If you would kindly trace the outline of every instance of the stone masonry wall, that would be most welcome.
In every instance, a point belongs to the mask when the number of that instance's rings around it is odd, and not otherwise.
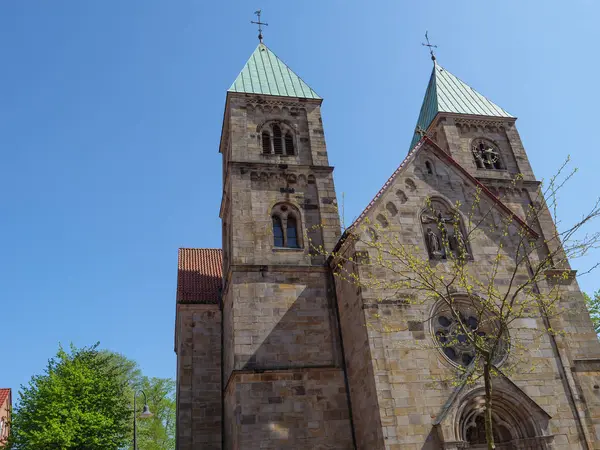
[[[311,256],[309,242],[302,242],[300,251],[273,251],[273,241],[271,212],[276,203],[285,202],[300,210],[301,220],[299,233],[303,238],[306,232],[315,245],[323,244],[331,250],[340,236],[339,217],[337,211],[337,202],[331,169],[328,162],[319,102],[299,102],[293,99],[269,99],[277,104],[269,104],[264,97],[228,94],[228,141],[223,158],[225,167],[224,196],[227,209],[222,216],[229,219],[230,232],[227,239],[231,244],[231,255],[224,255],[232,264],[291,264],[298,265],[323,264],[322,258]],[[263,154],[260,138],[260,131],[263,125],[273,120],[281,121],[296,131],[296,155],[285,155]]]
[[[237,373],[232,378],[225,392],[226,412],[226,449],[304,449],[308,450],[333,449],[353,449],[345,388],[342,370],[317,368],[258,373]]]
[[[530,205],[541,208],[537,222],[532,224],[533,228],[544,237],[552,252],[559,250],[560,243],[554,238],[556,231],[554,221],[539,192],[539,184],[536,180],[517,129],[514,122],[505,122],[502,127],[486,125],[475,120],[450,119],[441,121],[445,136],[450,136],[452,143],[450,150],[452,154],[472,175],[476,177],[519,216],[524,219],[530,210]],[[551,326],[566,333],[565,337],[557,336],[561,364],[564,368],[568,385],[581,416],[588,421],[588,440],[595,439],[600,440],[600,412],[598,408],[596,395],[591,396],[589,392],[579,395],[578,392],[586,391],[581,386],[589,382],[589,375],[581,375],[575,368],[579,361],[593,359],[599,362],[590,366],[596,368],[596,377],[600,374],[600,350],[583,297],[575,280],[562,286],[564,294],[561,304],[562,314],[551,320]],[[493,140],[498,146],[507,170],[497,171],[477,169],[473,161],[470,146],[472,138],[483,137]],[[518,174],[522,174],[524,180],[515,184],[511,182]],[[542,283],[542,289],[551,289],[551,285]],[[570,269],[568,261],[559,267]],[[595,373],[588,370],[586,374]]]
[[[435,342],[427,320],[434,304],[415,294],[413,303],[406,305],[401,293],[397,293],[395,298],[380,302],[381,293],[362,289],[365,327],[368,337],[381,423],[386,448],[408,450],[435,448],[433,422],[454,390],[453,385],[442,380],[453,377],[454,367],[440,351],[434,348]],[[431,154],[424,154],[412,162],[386,191],[368,216],[375,224],[379,215],[387,216],[381,234],[399,236],[403,244],[412,244],[427,257],[419,215],[429,195],[439,195],[452,204],[460,200],[465,215],[472,200],[472,189],[467,180]],[[521,342],[531,341],[527,355],[520,355],[528,361],[527,368],[510,375],[512,381],[551,416],[548,432],[555,435],[555,449],[571,449],[582,448],[574,414],[569,402],[569,390],[561,380],[560,361],[547,335],[536,338],[536,330],[544,326],[541,318],[521,320],[513,325]],[[486,219],[481,232],[473,236],[470,242],[474,260],[469,267],[480,279],[484,279],[496,253],[500,230],[495,228],[502,216],[498,211]],[[592,335],[589,319],[582,319],[573,328],[577,348],[578,332],[587,346],[586,354],[595,355],[599,344]],[[497,286],[502,286],[509,273],[507,265],[498,275]],[[509,236],[504,238],[506,252],[510,255],[514,239]],[[427,174],[424,169],[425,159],[433,164],[434,174]],[[342,320],[342,338],[345,344],[350,338]],[[379,269],[373,269],[377,276],[394,276]],[[369,250],[358,243],[356,249],[347,248],[349,252]],[[350,385],[355,383],[354,375],[349,369]],[[353,355],[359,361],[368,353],[365,349],[365,355]],[[572,343],[565,341],[560,344],[566,348]],[[415,293],[405,292],[406,299]],[[577,290],[573,284],[568,290]],[[361,271],[368,270],[363,266],[359,266]],[[357,430],[362,426],[355,421]],[[358,305],[345,307],[357,309]],[[357,411],[353,417],[361,417]],[[517,277],[528,276],[525,272]]]
[[[224,376],[227,381],[233,370],[289,368],[296,367],[337,365],[340,361],[338,337],[334,322],[333,303],[331,299],[333,287],[329,285],[326,271],[320,267],[307,268],[268,266],[262,272],[259,267],[254,270],[234,271],[227,294],[224,299],[224,308],[226,312],[225,367]]]
[[[340,326],[342,332],[346,369],[348,376],[354,428],[357,448],[362,449],[376,450],[385,448],[376,387],[376,380],[385,379],[388,374],[381,374],[373,364],[367,328],[365,323],[364,306],[359,288],[353,284],[337,280],[336,285],[336,295],[338,303]],[[350,272],[354,271],[351,262],[345,262],[345,269]]]
[[[176,431],[177,450],[194,450],[200,448],[207,450],[221,449],[222,437],[221,430],[222,422],[221,353],[221,314],[218,305],[177,304],[177,340],[176,344],[178,373],[177,386],[177,403],[178,419]]]

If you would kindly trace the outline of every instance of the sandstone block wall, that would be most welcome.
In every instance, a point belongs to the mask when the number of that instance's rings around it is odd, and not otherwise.
[[[222,396],[221,373],[221,312],[218,305],[178,304],[177,308],[176,341],[177,359],[177,412],[176,441],[178,450],[193,450],[197,449],[216,450],[222,448]]]
[[[233,375],[226,389],[225,398],[226,448],[231,449],[349,449],[353,448],[346,394],[342,370],[334,368],[328,369],[317,368],[280,371],[266,371],[262,373],[248,373],[240,372]]]
[[[382,374],[373,363],[369,339],[369,333],[366,325],[364,307],[360,293],[360,288],[348,282],[337,280],[336,285],[336,294],[339,312],[340,326],[342,332],[345,363],[348,378],[355,436],[357,448],[375,450],[385,448],[377,391],[378,381],[386,378],[388,374]],[[347,271],[352,272],[356,269],[351,262],[346,262],[345,267]]]
[[[382,303],[382,293],[367,289],[352,293],[351,287],[338,287],[342,335],[346,355],[357,441],[365,438],[359,418],[366,421],[357,405],[373,403],[362,376],[370,369],[373,373],[379,414],[385,449],[412,449],[437,448],[434,421],[456,388],[451,382],[456,370],[436,347],[436,343],[427,321],[434,303],[413,292],[396,292],[395,297],[387,295]],[[374,223],[378,223],[377,215],[386,215],[388,224],[383,223],[380,235],[399,236],[404,244],[411,244],[427,258],[420,216],[428,195],[440,195],[452,204],[459,200],[466,209],[472,199],[472,190],[465,179],[444,165],[433,155],[424,154],[417,158],[383,195],[369,216]],[[514,324],[514,338],[522,342],[531,342],[527,353],[519,356],[528,361],[527,367],[510,374],[511,380],[551,417],[548,433],[555,434],[554,449],[583,448],[577,426],[577,418],[569,399],[569,386],[561,381],[560,356],[554,349],[547,334],[539,337],[537,331],[545,326],[540,318],[524,320]],[[500,214],[494,213],[484,221],[483,231],[472,237],[470,244],[474,260],[469,269],[481,279],[486,279],[497,250],[497,242],[502,238],[508,255],[516,241],[511,236],[501,237]],[[580,354],[595,355],[599,345],[593,336],[589,321],[582,313],[580,301],[579,318],[566,325],[566,330],[574,332],[561,344],[567,350],[574,338],[574,347],[587,346]],[[353,324],[362,321],[369,345],[362,351],[352,351],[352,340],[363,341]],[[509,285],[510,265],[507,260],[497,277],[497,286]],[[347,247],[348,256],[357,251],[369,253],[369,248],[359,243],[355,248]],[[394,275],[379,268],[370,269],[359,265],[359,270],[371,270],[380,277]],[[433,164],[433,174],[427,174],[424,165],[426,159]],[[566,291],[578,291],[573,283]],[[516,277],[527,277],[527,273],[519,273]],[[365,369],[365,358],[371,361]]]
[[[269,266],[264,269],[233,271],[230,285],[223,300],[226,320],[225,337],[225,383],[229,378],[233,370],[290,368],[312,366],[329,366],[340,364],[339,345],[332,300],[333,291],[324,268],[315,267],[297,268],[293,267]]]

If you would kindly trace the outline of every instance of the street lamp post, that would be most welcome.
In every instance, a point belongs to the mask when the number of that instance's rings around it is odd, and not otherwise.
[[[136,399],[137,395],[141,392],[144,397],[144,403],[143,410],[140,415],[140,418],[148,418],[153,415],[150,411],[147,403],[147,399],[146,395],[144,391],[140,389],[134,392],[133,416],[133,450],[137,450],[137,432],[136,409]]]

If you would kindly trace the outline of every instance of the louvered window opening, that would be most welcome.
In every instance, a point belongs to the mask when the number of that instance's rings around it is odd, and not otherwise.
[[[294,156],[296,153],[294,136],[293,132],[282,126],[276,123],[264,128],[260,136],[261,145],[263,154],[273,154],[283,156]]]
[[[282,155],[283,153],[283,145],[281,128],[277,125],[273,125],[273,138],[274,140],[273,145],[274,149],[274,153],[278,155]]]
[[[262,136],[262,143],[263,153],[266,154],[270,154],[271,152],[271,139],[270,135],[267,131],[263,131]]]
[[[294,149],[294,145],[293,138],[290,132],[287,132],[285,136],[285,143],[286,155],[291,156],[295,154]]]

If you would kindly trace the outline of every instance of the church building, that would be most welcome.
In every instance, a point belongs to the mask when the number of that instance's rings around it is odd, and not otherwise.
[[[334,274],[335,262],[323,255],[334,250],[351,255],[364,251],[341,230],[331,160],[342,157],[328,154],[321,111],[323,99],[261,41],[227,92],[219,151],[222,155],[222,248],[179,248],[176,302],[175,349],[177,356],[177,448],[181,450],[320,449],[401,450],[486,448],[481,415],[482,385],[436,382],[474,360],[467,346],[440,352],[433,344],[451,321],[428,324],[424,319],[436,305],[423,302],[410,306],[400,295],[382,303],[373,291],[360,289]],[[367,220],[414,244],[425,257],[444,257],[421,212],[429,198],[449,209],[458,202],[466,203],[469,189],[479,192],[501,217],[508,215],[541,239],[555,232],[551,216],[531,226],[522,221],[538,185],[516,127],[516,118],[439,65],[435,60],[409,153],[354,224]],[[566,311],[551,326],[566,332],[567,339],[545,334],[527,356],[532,362],[533,371],[498,376],[494,382],[494,430],[498,449],[600,449],[600,348],[576,280],[569,278],[564,284]],[[467,243],[472,271],[485,270],[496,236],[491,231]],[[529,319],[524,328],[545,328],[541,319]],[[380,326],[382,320],[395,323],[396,331],[385,333]],[[512,181],[518,173],[522,179],[517,189]]]

